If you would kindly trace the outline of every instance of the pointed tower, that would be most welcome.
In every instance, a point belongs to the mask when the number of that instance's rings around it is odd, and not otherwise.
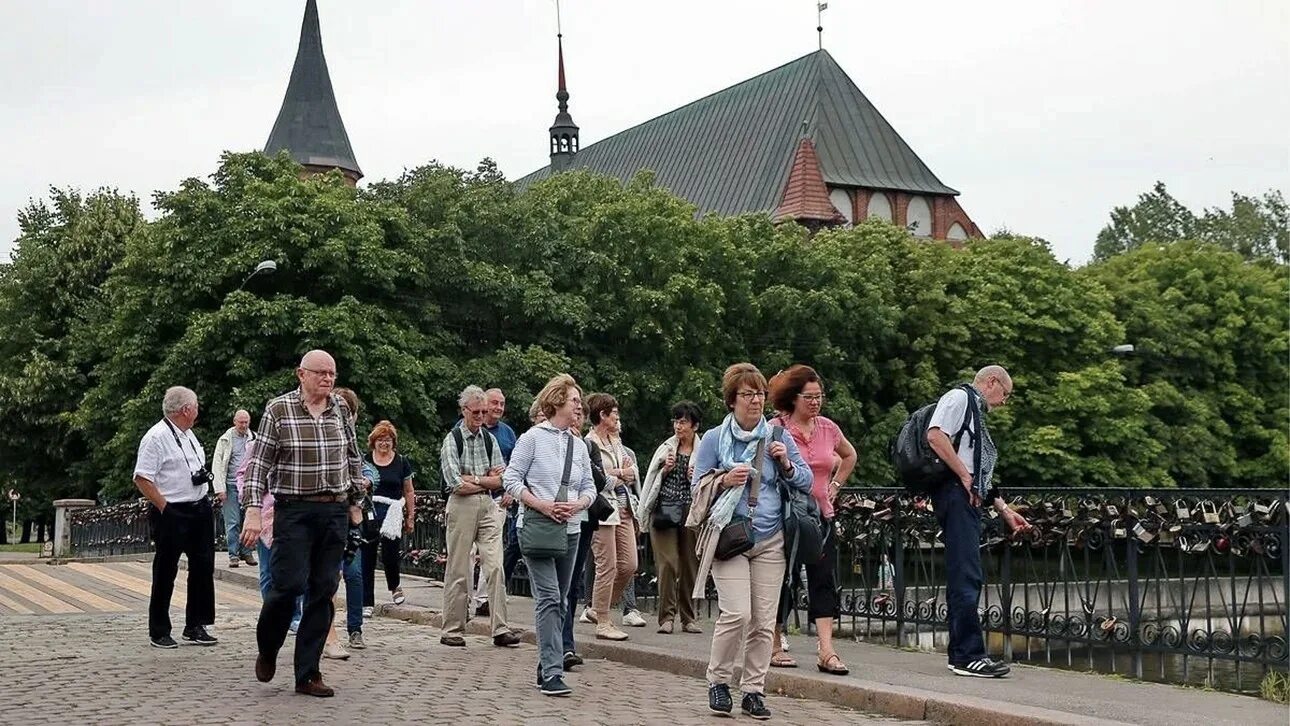
[[[334,168],[341,170],[352,186],[363,176],[352,149],[336,101],[322,47],[318,10],[316,0],[307,0],[297,55],[282,105],[263,152],[272,156],[285,149],[289,151],[292,158],[303,165],[307,174],[323,173]]]
[[[833,226],[844,223],[846,219],[833,204],[821,171],[817,150],[811,137],[804,134],[797,146],[787,182],[784,187],[780,203],[772,216],[776,222],[794,220],[814,231],[825,226]]]
[[[558,33],[558,90],[556,96],[558,103],[558,111],[553,124],[549,129],[550,149],[550,167],[553,174],[570,168],[579,146],[579,129],[568,112],[568,103],[569,95],[566,85],[562,46],[562,33]]]

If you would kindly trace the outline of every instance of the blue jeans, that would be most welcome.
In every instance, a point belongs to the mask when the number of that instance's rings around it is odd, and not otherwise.
[[[262,540],[257,539],[257,551],[259,563],[259,586],[263,600],[267,598],[269,590],[272,585],[272,578],[270,569],[268,565],[270,549]],[[303,613],[303,604],[304,596],[297,597],[291,624],[293,630],[297,628]]]
[[[342,564],[342,573],[345,584],[346,624],[348,633],[362,632],[363,584],[362,551],[358,551],[348,565]]]
[[[541,681],[563,676],[563,634],[567,602],[574,562],[578,550],[580,533],[572,533],[568,535],[568,549],[564,556],[556,558],[532,558],[525,556],[524,560],[529,574],[531,590],[535,601],[535,627],[539,648],[538,676]]]
[[[235,558],[245,553],[249,553],[249,549],[242,546],[239,541],[242,515],[236,483],[230,482],[226,489],[226,497],[222,506],[223,518],[226,531],[227,548],[230,558]]]
[[[946,556],[948,623],[949,633],[948,660],[951,665],[965,665],[986,655],[986,651],[979,616],[977,610],[983,584],[983,575],[980,552],[981,511],[970,503],[967,492],[956,479],[932,492],[933,505],[938,523],[942,529]]]

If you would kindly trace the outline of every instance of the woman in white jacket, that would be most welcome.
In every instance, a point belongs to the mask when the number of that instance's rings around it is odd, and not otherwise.
[[[697,431],[701,418],[699,407],[691,401],[683,401],[673,406],[671,413],[674,435],[657,447],[647,469],[641,496],[640,520],[649,530],[658,578],[658,633],[674,633],[674,619],[679,616],[683,633],[701,633],[691,596],[697,574],[696,533],[685,526],[692,498],[690,483],[693,476],[693,456],[700,440]]]
[[[638,471],[635,463],[623,445],[618,432],[619,411],[617,401],[609,394],[597,393],[587,397],[588,417],[594,428],[585,439],[599,450],[607,483],[602,493],[613,506],[614,512],[599,525],[592,539],[592,555],[595,566],[595,580],[591,601],[598,639],[620,641],[628,639],[628,635],[610,621],[610,607],[620,596],[637,571],[638,493]]]

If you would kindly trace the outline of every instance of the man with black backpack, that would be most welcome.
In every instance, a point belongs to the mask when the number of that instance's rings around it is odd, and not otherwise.
[[[978,371],[971,385],[956,387],[941,397],[926,424],[926,443],[948,471],[938,483],[926,487],[945,540],[949,642],[948,653],[949,669],[958,675],[995,678],[1006,676],[1010,671],[1009,665],[988,658],[977,609],[983,583],[980,549],[982,503],[992,504],[1011,530],[1023,530],[1029,527],[1025,519],[1010,509],[991,482],[997,459],[997,452],[985,422],[986,412],[1005,404],[1013,391],[1012,379],[1002,366],[990,365]]]

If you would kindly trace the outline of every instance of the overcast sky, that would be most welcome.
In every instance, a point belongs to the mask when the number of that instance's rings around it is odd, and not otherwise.
[[[1230,191],[1290,190],[1290,8],[1286,0],[1047,0],[917,1],[831,0],[824,14],[825,46],[940,180],[960,191],[961,205],[987,234],[1002,227],[1051,240],[1059,258],[1083,263],[1112,206],[1130,203],[1159,179],[1192,208],[1227,204]],[[0,160],[0,257],[17,235],[16,211],[54,186],[88,189],[110,185],[143,197],[213,171],[221,151],[261,149],[280,106],[296,50],[304,0],[118,0],[0,1]],[[469,168],[488,155],[513,179],[546,164],[546,130],[555,114],[555,16],[553,0],[320,0],[325,55],[353,148],[369,182],[432,160]],[[815,50],[815,0],[567,0],[562,4],[571,110],[587,144]]]

